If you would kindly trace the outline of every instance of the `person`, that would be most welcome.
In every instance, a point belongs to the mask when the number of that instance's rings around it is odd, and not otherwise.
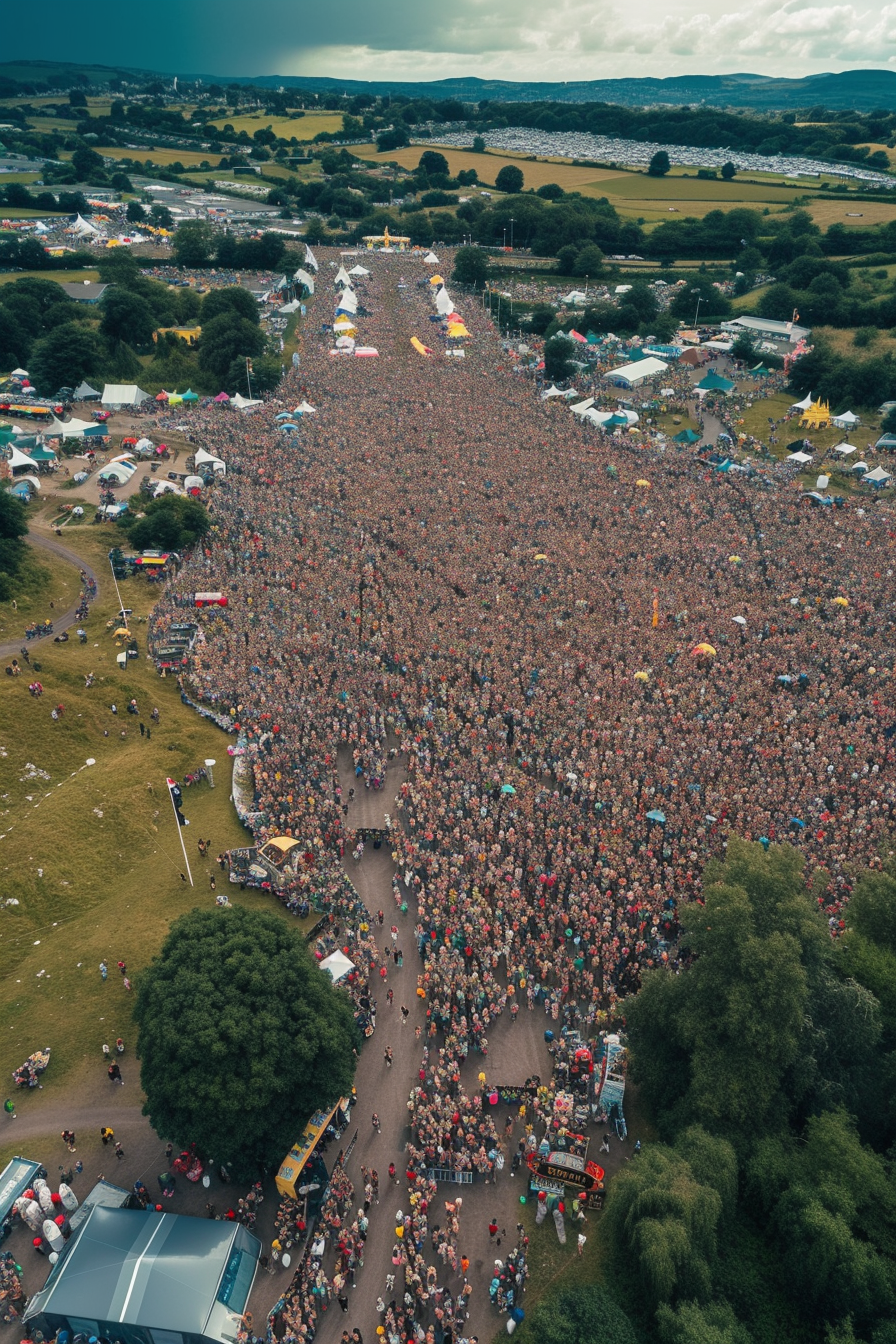
[[[122,1160],[125,1156],[124,1151],[122,1145],[120,1141],[115,1141],[115,1152],[117,1160]]]
[[[104,981],[107,979],[108,973],[108,968],[104,960],[100,962],[99,968],[101,976]]]
[[[72,1153],[76,1152],[75,1144],[76,1140],[75,1132],[63,1129],[61,1136],[69,1151]]]
[[[100,1135],[103,1146],[107,1146],[114,1138],[114,1131],[109,1127],[103,1126],[100,1131]]]
[[[124,1081],[121,1074],[120,1068],[116,1061],[108,1066],[108,1076],[111,1082],[118,1082],[122,1085],[124,1085]]]
[[[173,1143],[170,1141],[166,1143],[165,1154],[166,1161],[170,1168],[173,1155]]]
[[[381,1126],[379,1117],[377,1113],[373,1113],[372,1118],[372,1126],[378,1133],[381,1132]]]
[[[4,1111],[10,1119],[17,1118],[16,1114],[15,1105],[11,1098],[7,1098],[4,1103]]]
[[[123,1038],[119,1037],[116,1041],[116,1050],[118,1054],[123,1054],[125,1051],[125,1046]]]
[[[577,1256],[582,1257],[587,1239],[587,1235],[580,1232],[577,1237]]]

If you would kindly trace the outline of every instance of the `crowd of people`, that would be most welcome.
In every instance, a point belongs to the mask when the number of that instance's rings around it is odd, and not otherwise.
[[[401,1337],[431,1276],[416,1222],[434,1199],[425,1172],[446,1155],[490,1178],[500,1150],[491,1116],[459,1085],[458,1066],[470,1054],[487,1055],[489,1027],[498,1015],[543,1010],[550,1022],[590,1034],[615,1018],[645,969],[675,962],[679,905],[700,898],[703,867],[731,835],[798,846],[834,934],[856,870],[876,863],[894,817],[892,546],[894,535],[886,509],[804,510],[785,480],[733,478],[708,470],[693,453],[664,451],[648,439],[611,438],[516,377],[485,312],[455,296],[471,336],[462,359],[425,358],[410,343],[431,330],[431,277],[419,257],[373,255],[358,286],[360,338],[379,349],[378,359],[335,355],[330,331],[335,254],[324,252],[298,368],[288,375],[280,396],[314,404],[296,436],[277,429],[278,403],[244,418],[214,405],[195,412],[204,444],[228,462],[228,479],[212,499],[213,531],[160,604],[156,620],[174,615],[180,591],[223,590],[230,605],[197,614],[204,628],[184,670],[183,694],[234,727],[254,773],[256,837],[296,836],[304,855],[290,899],[309,900],[343,927],[367,982],[389,970],[344,864],[355,844],[341,795],[339,765],[352,770],[357,789],[398,786],[389,826],[396,910],[413,914],[427,1024],[419,1081],[410,1099],[409,1216],[400,1251],[405,1285],[383,1327]],[[325,1294],[310,1252],[284,1311],[288,1340],[311,1339]],[[347,1190],[338,1217],[353,1228]]]

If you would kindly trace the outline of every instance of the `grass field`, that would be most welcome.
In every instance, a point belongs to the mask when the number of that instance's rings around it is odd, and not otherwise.
[[[537,188],[548,183],[556,183],[566,190],[582,190],[589,184],[619,177],[615,171],[582,167],[560,162],[539,161],[534,163],[517,157],[489,152],[482,154],[435,145],[431,146],[447,159],[452,176],[462,170],[475,169],[485,185],[491,184],[502,167],[509,164],[522,169],[526,187]],[[360,158],[384,164],[393,161],[408,169],[416,168],[427,146],[417,145],[380,154],[374,144],[353,146],[351,152]]]
[[[77,600],[80,589],[79,575],[72,565],[48,552],[33,550],[30,555],[28,564],[20,580],[15,609],[10,602],[0,602],[0,644],[20,636],[24,627],[32,621],[42,622],[53,617],[53,612],[64,612]]]
[[[308,113],[302,118],[278,117],[270,117],[264,112],[218,118],[209,124],[222,128],[229,123],[237,133],[244,130],[251,136],[259,129],[270,128],[277,137],[288,139],[294,137],[300,141],[310,141],[320,132],[334,133],[342,130],[342,116],[329,113]]]
[[[119,1035],[132,1042],[131,996],[122,993],[113,966],[120,958],[135,973],[156,953],[173,917],[212,900],[208,884],[215,853],[248,840],[229,802],[230,773],[224,734],[181,704],[175,682],[161,680],[145,655],[146,624],[134,619],[142,656],[120,672],[115,662],[116,644],[105,624],[116,616],[117,601],[108,576],[107,550],[117,536],[110,529],[87,526],[65,534],[66,543],[90,561],[100,576],[103,596],[86,621],[89,643],[27,645],[32,659],[40,662],[44,696],[34,700],[27,691],[28,675],[0,682],[0,865],[3,899],[0,903],[0,1070],[7,1076],[32,1050],[51,1044],[53,1057],[44,1091],[55,1091],[89,1059],[99,1058],[101,1042]],[[196,886],[181,881],[184,862],[164,780],[168,774],[180,778],[208,756],[218,760],[214,790],[205,784],[184,790],[184,811],[193,825],[183,832]],[[123,585],[122,597],[140,619],[148,613],[157,593],[134,578]],[[133,695],[146,722],[154,705],[162,716],[149,742],[140,737],[136,720],[123,712]],[[232,899],[258,908],[281,910],[270,897],[246,891]],[[198,836],[211,840],[212,862],[198,859]],[[64,583],[54,561],[45,600]],[[113,967],[113,975],[105,986],[96,969],[103,958]],[[54,723],[51,708],[64,703],[64,717]],[[50,775],[28,779],[30,764]],[[86,690],[83,677],[92,670],[96,684]],[[6,627],[12,618],[6,605],[0,608]],[[22,629],[26,622],[20,612],[11,622]],[[113,701],[122,713],[110,714]]]
[[[4,186],[15,183],[27,185],[39,180],[40,172],[13,172],[0,174],[0,185]]]
[[[840,223],[847,227],[867,228],[870,226],[888,223],[896,219],[896,203],[860,201],[853,203],[840,199],[827,199],[822,196],[818,196],[807,202],[805,206],[815,222],[824,229],[835,223]]]
[[[205,161],[214,167],[220,163],[220,155],[196,151],[166,148],[124,148],[112,146],[113,147],[97,147],[97,152],[104,156],[117,159],[129,158],[144,162],[148,160],[159,166],[166,166],[176,162],[182,163],[185,167],[199,165]]]
[[[74,283],[86,281],[99,281],[99,272],[91,269],[82,270],[32,271],[24,271],[5,273],[0,273],[0,284],[12,283],[24,278],[32,278],[52,280],[61,283]]]
[[[0,217],[5,220],[24,219],[31,219],[60,218],[64,217],[64,212],[54,211],[42,211],[37,209],[0,207]]]

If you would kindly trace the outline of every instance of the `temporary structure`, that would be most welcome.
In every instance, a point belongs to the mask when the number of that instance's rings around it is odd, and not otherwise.
[[[728,394],[735,388],[735,383],[722,377],[714,371],[710,371],[696,386],[698,390],[707,391],[719,391]]]
[[[884,470],[881,466],[878,466],[864,476],[863,481],[877,485],[882,486],[891,479],[891,475]]]
[[[423,259],[425,264],[438,264],[439,260],[437,256],[430,250]]]
[[[334,279],[334,286],[341,287],[351,288],[351,281],[347,271],[341,264]]]
[[[93,389],[86,381],[82,381],[75,390],[73,395],[75,400],[99,400],[102,394],[97,390]]]
[[[845,442],[835,446],[832,451],[844,457],[851,455],[857,451],[857,446]]]
[[[803,400],[792,404],[790,408],[792,410],[808,411],[812,403],[812,395],[810,391]]]
[[[793,462],[800,464],[809,464],[812,460],[812,455],[801,451],[798,451],[791,454],[789,454],[787,460]]]
[[[104,388],[102,398],[102,405],[117,408],[128,406],[138,406],[149,399],[149,394],[145,393],[136,385],[125,385],[107,384]]]
[[[654,357],[649,357],[642,360],[610,370],[604,375],[606,379],[625,386],[633,386],[666,371],[669,367],[667,363]]]
[[[315,280],[305,269],[299,268],[294,275],[294,281],[308,290],[309,294],[314,294],[315,290]]]
[[[838,428],[850,428],[858,424],[859,417],[850,411],[846,411],[833,417],[831,423]]]
[[[571,412],[578,415],[584,415],[594,404],[594,398],[590,397],[570,407]]]
[[[370,271],[359,265],[355,265],[348,273],[351,277],[362,277],[370,275]]]
[[[453,312],[454,307],[453,302],[444,288],[437,293],[435,300],[435,304],[437,311],[441,314],[446,316]]]
[[[319,270],[318,263],[309,246],[306,243],[305,252],[305,265],[316,272]]]
[[[302,415],[307,414],[317,414],[315,408],[308,403],[307,400],[303,400],[294,410],[293,414],[298,414]]]
[[[320,968],[330,974],[334,983],[338,983],[355,969],[355,964],[339,949],[320,962]]]
[[[232,399],[232,403],[237,409],[244,410],[251,409],[264,403],[259,399],[244,398],[238,392]]]
[[[553,384],[552,386],[541,394],[541,399],[544,400],[559,397],[563,397],[565,394]]]

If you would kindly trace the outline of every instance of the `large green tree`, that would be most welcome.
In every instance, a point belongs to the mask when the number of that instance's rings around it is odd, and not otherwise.
[[[213,230],[207,222],[200,220],[190,220],[179,225],[175,234],[173,244],[174,257],[177,264],[186,267],[204,267],[210,264],[215,242]]]
[[[27,534],[28,528],[25,505],[17,498],[6,490],[0,490],[0,601],[6,601],[15,595],[15,580],[27,553],[24,538]]]
[[[138,347],[150,345],[156,324],[151,307],[140,295],[124,290],[114,290],[103,297],[101,330],[111,341],[123,341]]]
[[[482,288],[489,276],[489,260],[488,255],[483,249],[476,247],[460,247],[456,253],[452,278],[460,283],[470,285],[476,288]]]
[[[523,190],[524,182],[524,174],[520,168],[512,164],[505,164],[497,174],[495,184],[497,190],[510,194],[517,194]]]
[[[142,1084],[147,1098],[144,1110],[157,1132],[179,1144],[195,1143],[206,1158],[230,1163],[236,1175],[247,1179],[276,1166],[295,1141],[310,1114],[350,1091],[354,1070],[355,1026],[349,1000],[318,967],[299,931],[275,915],[240,907],[192,912],[175,921],[159,955],[138,978],[135,1009]]]
[[[209,323],[211,319],[224,313],[229,314],[234,313],[258,326],[259,321],[259,306],[257,301],[249,291],[239,286],[230,286],[210,291],[202,301],[201,312],[202,323]]]
[[[630,1319],[599,1284],[578,1284],[542,1298],[529,1321],[529,1336],[543,1344],[636,1344],[637,1338]]]
[[[198,500],[167,491],[160,497],[149,502],[144,511],[144,516],[126,515],[122,525],[128,533],[131,545],[140,550],[155,548],[178,552],[194,546],[208,530],[210,523],[207,511]]]
[[[51,331],[35,344],[30,357],[30,373],[39,392],[43,395],[53,395],[60,386],[76,386],[82,379],[95,376],[102,366],[105,356],[100,338],[95,332],[77,323],[69,322]]]
[[[260,354],[264,350],[265,338],[258,326],[234,312],[222,312],[203,325],[199,356],[199,367],[210,380],[215,381],[223,386],[232,363],[237,357],[250,358]]]

